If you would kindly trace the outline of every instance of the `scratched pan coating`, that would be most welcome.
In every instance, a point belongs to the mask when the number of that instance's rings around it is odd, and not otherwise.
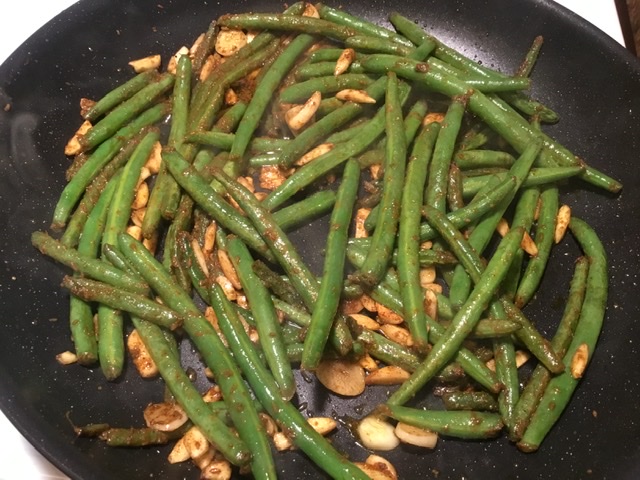
[[[64,144],[79,124],[78,102],[81,97],[97,98],[130,76],[126,61],[156,52],[168,57],[181,45],[189,45],[220,13],[250,11],[281,11],[280,1],[131,1],[82,0],[52,20],[25,43],[0,67],[0,105],[11,104],[11,110],[0,109],[0,257],[0,310],[4,319],[0,339],[0,408],[37,449],[73,479],[99,479],[198,478],[193,467],[166,463],[167,448],[113,449],[96,440],[76,439],[67,417],[79,424],[106,421],[119,426],[141,425],[143,406],[162,397],[161,382],[140,380],[130,367],[119,382],[106,383],[98,369],[59,366],[53,356],[71,346],[66,318],[67,294],[59,287],[63,271],[31,248],[28,235],[35,229],[47,229],[56,199],[64,186]],[[354,14],[382,23],[393,9],[419,22],[444,41],[477,60],[507,72],[514,71],[536,34],[546,38],[533,78],[533,95],[559,112],[562,121],[546,130],[591,164],[625,182],[624,191],[616,198],[588,188],[572,191],[564,199],[597,230],[609,252],[611,284],[606,323],[592,363],[566,412],[536,454],[522,454],[504,438],[480,442],[441,439],[435,451],[419,451],[403,448],[384,454],[396,467],[401,478],[475,479],[636,478],[640,470],[640,385],[638,379],[639,308],[637,239],[640,229],[636,207],[640,204],[638,168],[640,113],[640,70],[638,61],[600,31],[559,6],[543,0],[523,0],[363,2],[344,1],[339,4]],[[539,297],[528,312],[546,334],[560,314],[577,249],[571,243],[554,254]],[[300,399],[314,415],[353,416],[384,399],[386,388],[371,389],[363,397],[347,401],[327,396],[323,390],[300,379]],[[324,478],[322,473],[297,452],[276,455],[279,470],[286,479]],[[315,268],[321,263],[322,225],[301,228],[293,237]],[[333,439],[335,446],[357,461],[368,455],[343,428]],[[194,354],[185,348],[186,358]]]

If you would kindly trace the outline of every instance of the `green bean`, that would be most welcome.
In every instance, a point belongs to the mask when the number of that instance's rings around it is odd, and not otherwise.
[[[140,142],[132,154],[130,159],[125,167],[109,210],[103,235],[102,244],[117,244],[117,235],[125,230],[130,217],[131,207],[141,169],[149,156],[154,144],[158,141],[160,134],[156,131],[150,131]],[[117,308],[113,308],[102,302],[98,308],[98,335],[99,339],[98,348],[100,366],[107,379],[114,380],[119,377],[124,367],[125,352],[124,339],[124,320],[122,312]]]
[[[324,48],[320,48],[308,54],[307,59],[307,63],[330,62],[336,62],[345,49],[339,48],[326,47]]]
[[[589,265],[588,259],[583,256],[576,261],[574,272],[570,285],[569,292],[563,315],[557,327],[556,332],[551,341],[551,345],[560,356],[564,356],[568,347],[580,315],[585,294]],[[515,408],[510,436],[512,440],[516,441],[520,439],[526,429],[548,383],[552,377],[551,373],[540,363],[535,368],[527,382],[520,398]]]
[[[66,246],[72,248],[77,246],[83,230],[89,216],[93,210],[104,190],[113,176],[121,172],[121,168],[127,161],[140,140],[147,132],[143,130],[140,134],[127,142],[119,153],[110,161],[104,167],[100,172],[91,182],[87,187],[80,201],[70,217],[66,227],[60,239],[61,243]]]
[[[97,437],[103,432],[111,428],[109,424],[103,423],[92,423],[85,425],[80,426],[74,425],[73,427],[74,431],[78,437]]]
[[[339,145],[328,152],[320,156],[313,161],[304,165],[284,181],[279,187],[274,190],[261,202],[266,209],[273,210],[286,201],[299,191],[341,164],[351,157],[358,155],[374,142],[377,137],[381,135],[384,130],[384,110],[380,109],[368,125],[366,131],[351,142]],[[329,115],[319,122],[328,118]]]
[[[439,210],[444,212],[446,205],[446,188],[450,165],[457,136],[461,125],[462,119],[465,109],[466,101],[466,97],[454,97],[447,111],[434,148],[433,159],[430,165],[428,183],[425,192],[425,204],[433,206]]]
[[[132,321],[142,340],[159,370],[162,377],[173,395],[191,419],[202,431],[207,438],[233,465],[244,465],[248,463],[251,455],[243,441],[238,438],[216,415],[212,415],[209,405],[205,403],[200,394],[191,381],[180,364],[179,358],[175,354],[166,339],[161,328],[149,322],[133,317]]]
[[[296,60],[316,39],[311,35],[301,34],[289,43],[268,69],[259,82],[243,117],[238,126],[230,154],[230,160],[233,164],[234,176],[241,174],[246,169],[247,163],[245,153],[252,136],[272,97],[282,80],[291,68]]]
[[[141,170],[148,158],[154,145],[159,139],[159,131],[151,131],[147,133],[133,152],[129,161],[125,167],[109,211],[103,239],[103,243],[108,243],[115,245],[117,241],[117,234],[125,230],[131,213],[131,205],[134,199],[137,185]]]
[[[55,208],[51,228],[58,231],[64,227],[71,212],[90,182],[99,175],[104,166],[108,164],[129,141],[140,133],[144,128],[154,124],[162,119],[168,112],[167,105],[162,104],[150,108],[128,124],[117,131],[115,135],[101,144],[91,155],[87,161],[67,184],[63,190]]]
[[[345,46],[357,50],[371,51],[379,53],[385,53],[403,56],[408,56],[414,48],[399,43],[389,42],[385,39],[367,35],[355,35],[345,39]]]
[[[470,150],[479,149],[487,144],[491,137],[495,136],[491,129],[482,122],[478,121],[478,124],[468,130],[463,136],[458,145],[458,153]]]
[[[165,235],[162,256],[162,262],[166,269],[174,275],[180,284],[186,291],[190,291],[191,285],[187,278],[188,276],[180,264],[174,261],[177,256],[176,239],[179,232],[188,230],[192,228],[193,220],[192,216],[195,203],[189,195],[184,194],[180,196],[180,201],[178,207]]]
[[[556,123],[559,119],[557,113],[553,111],[544,105],[519,93],[506,93],[501,95],[502,98],[524,114],[531,115],[536,115],[543,121],[550,123]],[[528,77],[532,70],[539,54],[543,41],[543,36],[537,36],[534,40],[522,63],[519,67],[515,74],[516,77]]]
[[[396,33],[390,30],[362,19],[354,16],[344,11],[334,8],[322,3],[318,3],[316,7],[321,17],[336,23],[350,28],[359,33],[392,41],[408,47],[412,46],[411,42],[407,39]]]
[[[247,109],[247,104],[239,99],[236,103],[224,111],[216,121],[211,131],[225,133],[229,133],[234,132]]]
[[[173,85],[171,126],[167,142],[169,147],[179,148],[185,136],[187,129],[191,91],[192,64],[189,55],[181,55],[177,61],[174,87]]]
[[[456,360],[462,365],[466,372],[478,382],[490,391],[496,393],[501,389],[500,385],[496,380],[494,375],[478,357],[464,347],[459,349],[456,355]],[[373,299],[389,308],[401,316],[403,315],[403,306],[401,297],[397,290],[390,287],[390,271],[385,277],[369,294]],[[439,323],[427,316],[427,322],[429,322],[430,334],[431,339],[436,342],[445,334],[445,328]],[[348,257],[350,261],[354,266],[359,267],[364,259],[364,254],[358,253],[358,249],[351,246],[347,251]]]
[[[330,211],[336,200],[336,193],[332,190],[321,190],[312,194],[297,202],[291,204],[278,210],[273,213],[274,219],[279,226],[285,231],[290,230],[304,223],[306,223]]]
[[[163,267],[141,243],[126,234],[122,234],[118,237],[120,249],[168,307],[174,310],[184,318],[183,327],[212,371],[228,405],[233,422],[239,433],[241,439],[251,448],[261,449],[262,436],[262,426],[237,366],[213,327],[202,315],[187,293],[179,287]]]
[[[426,410],[387,404],[379,410],[382,414],[386,414],[398,421],[421,428],[430,430],[446,436],[451,436],[466,439],[484,439],[496,437],[501,432],[503,425],[500,416],[494,413],[474,411],[448,411]]]
[[[407,148],[403,130],[402,113],[402,107],[397,76],[391,72],[388,76],[385,109],[385,128],[387,135],[384,182],[381,203],[381,213],[378,219],[374,232],[371,245],[364,263],[356,273],[350,276],[350,281],[360,285],[369,290],[380,281],[389,263],[393,251],[400,213],[400,207],[402,196],[402,187],[406,165],[406,154]]]
[[[89,365],[98,360],[98,347],[91,304],[75,295],[71,295],[69,306],[70,329],[78,362],[83,365]],[[103,233],[109,206],[119,182],[120,170],[109,182],[87,218],[78,246],[78,254],[93,258],[97,258],[99,250],[100,240]]]
[[[455,211],[464,207],[465,203],[463,198],[462,189],[462,175],[460,170],[456,164],[452,163],[450,167],[446,191],[447,205],[450,211]]]
[[[537,204],[540,194],[540,190],[536,187],[532,187],[523,189],[515,206],[514,214],[512,219],[511,226],[522,226],[526,232],[529,232],[533,223]],[[503,287],[503,295],[513,301],[520,279],[525,254],[525,250],[521,249],[517,254],[511,266],[506,278]]]
[[[502,240],[482,275],[482,279],[473,290],[468,300],[458,312],[444,335],[436,342],[419,369],[390,396],[387,402],[390,405],[397,405],[405,403],[453,357],[463,341],[472,330],[479,319],[482,312],[491,298],[496,292],[512,259],[514,252],[518,248],[524,232],[520,227],[511,230]]]
[[[508,318],[521,325],[520,329],[516,331],[515,335],[543,365],[553,373],[558,373],[562,371],[564,367],[561,357],[556,352],[551,345],[549,341],[540,334],[528,318],[524,315],[522,311],[516,307],[506,298],[503,297],[498,300],[506,312]]]
[[[235,141],[236,135],[231,133],[225,133],[215,130],[205,132],[194,132],[186,136],[187,142],[214,147],[230,151]],[[250,151],[260,153],[275,151],[280,150],[286,146],[291,141],[267,137],[254,137],[249,143],[248,147]]]
[[[419,129],[428,110],[428,106],[426,100],[422,99],[418,99],[413,105],[405,117],[404,122],[405,141],[408,146],[412,143]],[[377,163],[384,164],[384,147],[386,143],[386,137],[380,140],[374,150],[368,150],[358,158],[361,168]],[[326,141],[330,143],[337,143],[345,141],[350,141],[357,136],[366,133],[367,124],[365,122],[354,127],[332,134]],[[367,230],[370,232],[373,228]]]
[[[573,177],[579,175],[583,172],[583,168],[578,166],[572,167],[550,167],[532,168],[523,183],[522,187],[529,187],[556,183]],[[472,177],[463,177],[463,195],[467,198],[476,194],[482,187],[493,175],[483,175]],[[503,179],[507,172],[494,174]]]
[[[272,258],[268,248],[258,233],[249,221],[238,213],[235,209],[218,194],[211,187],[195,169],[177,152],[168,152],[163,155],[169,170],[181,186],[202,209],[210,215],[226,229],[242,238],[250,247],[266,258]]]
[[[184,268],[190,279],[191,284],[198,294],[202,300],[208,299],[207,284],[209,280],[207,275],[196,256],[192,242],[196,240],[186,231],[181,231],[177,233],[175,240],[175,245],[177,256],[177,262]]]
[[[461,228],[465,227],[495,208],[498,203],[508,195],[515,193],[516,179],[508,176],[490,190],[477,195],[468,205],[456,211],[448,213],[448,218],[457,228]],[[420,228],[420,241],[422,242],[433,239],[437,235],[434,229],[427,223],[423,223]]]
[[[322,118],[313,125],[306,129],[291,142],[288,148],[283,151],[281,157],[281,164],[286,166],[290,165],[322,138],[347,123],[365,110],[365,106],[351,102],[347,102],[334,111]],[[367,94],[377,101],[381,100],[385,92],[386,86],[386,77],[381,77],[366,89]],[[416,60],[423,60],[428,54],[428,45],[420,45],[409,57]],[[356,156],[361,152],[350,154],[350,156]],[[373,132],[367,132],[367,135],[374,136]]]
[[[97,309],[98,321],[98,352],[100,367],[106,379],[110,381],[116,380],[122,373],[124,366],[125,355],[124,336],[124,316],[122,311],[112,308],[105,304],[99,304]]]
[[[260,29],[283,31],[290,31],[304,33],[312,35],[319,35],[338,40],[345,40],[346,38],[355,34],[355,30],[351,28],[342,26],[326,20],[303,16],[290,16],[283,14],[272,14],[249,13],[245,14],[230,14],[221,16],[218,20],[218,25],[234,28],[240,28],[253,30]]]
[[[329,225],[329,232],[326,243],[322,278],[315,302],[317,306],[313,309],[311,321],[304,342],[304,348],[301,365],[303,369],[312,371],[316,369],[321,359],[335,317],[338,311],[340,297],[339,293],[342,289],[347,240],[354,206],[358,190],[360,175],[360,168],[356,160],[350,159],[345,166],[341,182],[337,194]]]
[[[356,326],[355,331],[356,338],[363,343],[368,353],[373,357],[389,365],[397,366],[411,372],[417,369],[422,359],[417,354],[401,345],[373,331]]]
[[[532,418],[530,423],[518,445],[521,450],[528,452],[537,450],[539,446],[558,419],[565,408],[580,380],[581,374],[576,378],[572,375],[570,366],[576,352],[582,345],[586,345],[587,356],[586,360],[587,366],[591,359],[600,333],[605,312],[608,290],[607,263],[606,253],[603,246],[594,229],[581,219],[573,216],[570,222],[570,229],[590,262],[585,296],[580,315],[573,337],[564,357],[567,369],[559,375],[551,379]]]
[[[494,338],[492,342],[493,346],[496,376],[503,386],[503,388],[498,396],[498,402],[500,414],[503,422],[510,432],[513,427],[513,420],[514,410],[519,398],[519,384],[518,369],[516,363],[516,355],[514,343],[510,337],[501,337],[499,338]]]
[[[397,265],[404,307],[404,318],[408,325],[417,348],[422,351],[426,351],[428,340],[426,313],[424,309],[424,295],[420,286],[419,244],[415,240],[419,235],[419,230],[421,217],[420,208],[423,203],[423,194],[433,150],[441,125],[437,123],[431,123],[420,133],[412,150],[408,165],[401,196],[401,210],[398,229],[397,250]]]
[[[245,244],[236,237],[228,238],[227,246],[228,252],[235,268],[250,306],[253,315],[260,319],[256,325],[261,345],[268,365],[279,387],[282,397],[288,400],[292,398],[296,391],[295,381],[291,367],[287,359],[287,355],[282,332],[270,294],[252,269],[253,259]]]
[[[490,318],[481,319],[477,324],[470,336],[477,339],[484,338],[494,338],[507,336],[517,331],[521,326],[517,323],[507,319],[488,317]]]
[[[287,274],[297,292],[303,300],[308,310],[313,310],[318,294],[318,282],[300,256],[296,249],[265,207],[264,202],[259,202],[252,193],[222,172],[218,170],[215,174],[216,179],[222,183],[229,193],[245,212],[281,266]],[[343,355],[350,351],[353,343],[345,323],[340,317],[336,318],[332,332],[333,345]]]
[[[150,83],[158,80],[159,75],[156,70],[149,70],[138,74],[131,78],[108,93],[86,110],[82,112],[82,117],[86,120],[93,122],[119,104],[128,99]]]
[[[209,130],[213,123],[223,103],[225,91],[230,85],[244,77],[250,72],[262,66],[280,48],[280,41],[271,34],[264,32],[255,37],[253,41],[247,44],[230,57],[202,82],[202,88],[192,96],[191,107],[192,105],[189,121],[191,131]]]
[[[268,289],[273,292],[275,296],[281,299],[288,304],[306,313],[306,307],[303,299],[298,293],[287,276],[278,274],[262,261],[256,260],[251,267]]]
[[[192,66],[195,73],[199,74],[209,55],[214,49],[217,36],[219,31],[219,28],[216,21],[212,21],[198,44],[193,55]]]
[[[312,309],[317,296],[317,283],[314,276],[297,252],[297,250],[264,207],[248,190],[220,170],[213,174],[224,186],[228,192],[246,213],[256,229],[277,259],[282,268],[287,272],[292,283],[304,301],[307,308]]]
[[[171,125],[167,142],[168,148],[184,151],[183,146],[188,128],[189,110],[191,91],[192,64],[189,55],[181,55],[177,62],[172,100],[172,108]],[[180,189],[176,182],[166,170],[166,166],[161,168],[153,190],[157,187],[156,196],[161,192],[159,208],[163,217],[168,219],[173,217],[180,201]],[[151,238],[150,229],[146,228],[144,232]],[[149,210],[148,204],[145,216],[146,217]]]
[[[518,68],[514,76],[525,77],[530,75],[536,62],[542,46],[544,40],[542,36],[536,36],[533,41],[531,46],[526,55],[522,63]]]
[[[305,453],[312,460],[334,478],[364,479],[368,478],[364,473],[341,456],[328,441],[314,430],[295,407],[282,399],[277,385],[271,375],[258,359],[253,345],[219,286],[215,283],[212,290],[212,303],[225,337],[247,380],[258,398],[269,414],[289,433],[293,443]]]
[[[494,412],[498,412],[498,405],[494,397],[487,392],[481,391],[472,391],[470,392],[456,391],[446,392],[442,395],[442,400],[447,410],[473,410]]]
[[[578,162],[574,155],[555,141],[533,130],[531,126],[515,112],[510,112],[509,107],[501,104],[495,96],[486,95],[476,89],[469,95],[468,102],[469,109],[488,124],[491,128],[502,136],[520,154],[534,138],[542,138],[544,145],[540,160],[552,164],[559,162],[564,166],[575,166]],[[468,87],[464,82],[450,75],[432,71],[418,62],[408,60],[405,58],[382,54],[374,54],[363,59],[362,64],[367,70],[377,74],[391,70],[406,79],[420,82],[430,89],[450,97],[468,94]],[[598,187],[616,194],[622,187],[620,183],[589,166],[584,166],[585,170],[580,178]]]
[[[427,34],[415,23],[403,16],[397,13],[393,13],[390,17],[392,24],[402,33],[412,40],[416,44],[429,40],[433,42],[437,45],[434,52],[435,56],[447,63],[464,71],[469,72],[469,76],[478,77],[488,80],[497,78],[504,79],[504,76],[495,71],[481,65],[464,56],[459,52],[447,46],[432,36]],[[538,113],[544,117],[545,121],[552,122],[557,121],[557,114],[539,102],[530,99],[521,92],[517,91],[513,92],[501,92],[500,94],[503,98],[507,99],[523,111],[529,114]]]
[[[477,150],[465,149],[455,154],[455,162],[460,169],[465,170],[473,168],[492,167],[499,167],[508,168],[512,166],[515,160],[515,158],[509,153],[504,151],[488,150]]]
[[[300,308],[289,303],[281,299],[276,296],[272,296],[272,300],[276,309],[280,311],[290,320],[297,325],[302,327],[306,327],[310,324],[311,320],[311,316],[304,308]]]
[[[109,447],[138,447],[154,445],[162,445],[167,444],[172,440],[178,437],[172,432],[166,432],[153,428],[148,427],[138,428],[115,428],[111,427],[99,434],[99,438],[104,441]]]
[[[312,125],[305,129],[282,150],[279,159],[279,163],[284,166],[290,166],[301,156],[320,140],[330,133],[346,124],[354,118],[364,110],[364,105],[351,102],[347,102],[332,112],[324,116]],[[367,92],[371,95],[370,91]]]
[[[151,83],[139,91],[130,98],[119,105],[91,128],[79,140],[83,152],[92,149],[104,141],[115,135],[125,124],[152,104],[172,86],[174,82],[174,76],[170,74],[161,74],[155,82]]]
[[[102,247],[102,257],[110,263],[115,267],[125,272],[134,276],[138,276],[129,263],[117,248],[116,246],[109,244],[103,244]]]
[[[320,77],[326,77],[334,74],[336,63],[335,61],[328,61],[324,62],[309,63],[301,65],[296,70],[295,76],[297,81],[301,82]],[[356,59],[349,66],[343,74],[365,74],[364,70]]]
[[[182,319],[172,310],[167,308],[143,295],[132,293],[103,283],[77,277],[65,276],[61,284],[77,297],[87,302],[97,302],[118,310],[124,311],[165,328],[174,330],[181,325]]]
[[[554,185],[549,185],[542,190],[540,197],[541,204],[539,216],[536,226],[535,235],[535,242],[538,249],[537,255],[529,259],[514,298],[514,304],[520,308],[527,304],[537,290],[542,278],[554,241],[554,235],[558,205],[558,188]]]
[[[300,82],[296,83],[285,88],[280,92],[279,100],[284,103],[302,103],[308,99],[315,91],[320,91],[323,95],[334,93],[344,89],[356,89],[360,90],[365,89],[370,86],[373,82],[370,76],[364,74],[346,73],[337,76],[333,75],[313,78]]]
[[[563,369],[562,362],[547,340],[543,338],[527,318],[506,297],[500,297],[498,307],[506,312],[507,318],[519,324],[521,328],[515,332],[516,336],[526,345],[533,354],[553,372],[557,373]],[[447,220],[445,216],[440,214],[432,208],[425,207],[425,212],[430,220],[439,230],[442,236],[446,238],[452,248],[456,252],[461,264],[466,271],[468,278],[476,283],[476,288],[481,280],[480,274],[483,268],[481,259],[477,253],[478,248],[473,245],[470,238],[468,243],[456,229]],[[471,236],[480,228],[476,227]],[[521,227],[516,227],[522,231]]]
[[[38,248],[43,254],[88,277],[136,293],[140,293],[144,294],[148,293],[148,285],[137,278],[125,273],[105,262],[83,255],[78,254],[77,250],[65,247],[58,241],[45,232],[36,231],[31,234],[31,241],[34,247]]]
[[[559,121],[559,115],[549,107],[536,100],[530,98],[520,91],[504,91],[499,93],[500,97],[521,112],[527,115],[534,116],[538,116],[543,121],[547,123],[555,123]]]
[[[500,98],[494,95],[487,95],[486,99],[501,110],[504,115],[520,130],[535,135],[543,140],[545,149],[543,151],[540,160],[543,166],[553,166],[558,165],[562,167],[571,166],[581,166],[584,170],[580,176],[582,180],[606,191],[613,193],[619,193],[623,184],[591,166],[576,156],[564,146],[527,122],[507,103]]]
[[[515,192],[506,196],[495,209],[483,218],[474,228],[469,237],[469,241],[470,247],[481,254],[487,246],[500,220],[514,197]],[[508,174],[516,177],[517,186],[521,186],[525,178],[530,174],[531,166],[537,157],[540,150],[541,142],[537,141],[530,145],[528,149],[521,155],[511,168]],[[454,305],[461,305],[467,296],[471,284],[468,273],[462,267],[458,266],[453,275],[452,282],[450,286],[450,297]],[[491,183],[484,187],[487,191],[496,183],[500,180],[497,176],[492,178]]]

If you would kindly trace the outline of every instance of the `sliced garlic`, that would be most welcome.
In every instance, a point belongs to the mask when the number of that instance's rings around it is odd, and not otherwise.
[[[395,428],[395,434],[401,442],[413,445],[431,449],[435,448],[438,438],[438,434],[435,432],[399,422]]]
[[[161,57],[159,54],[155,54],[142,58],[133,60],[127,63],[134,69],[135,73],[140,73],[145,71],[154,70],[159,68],[161,64]]]
[[[352,102],[356,103],[369,104],[375,104],[376,100],[369,95],[365,90],[353,89],[345,89],[338,91],[334,96],[340,100]]]
[[[381,326],[381,330],[384,335],[391,340],[402,345],[406,347],[411,347],[414,343],[410,333],[408,329],[391,324],[386,324]]]
[[[554,233],[554,241],[556,244],[560,242],[564,236],[567,229],[570,223],[571,217],[571,208],[567,205],[562,205],[559,209],[557,214],[556,221],[556,225]]]
[[[190,455],[184,441],[184,437],[181,437],[174,445],[172,449],[167,458],[169,463],[173,464],[183,462],[190,459]]]
[[[378,320],[381,324],[398,325],[402,324],[404,320],[400,315],[384,305],[378,303],[376,311]]]
[[[399,440],[395,434],[393,425],[376,416],[367,416],[359,422],[356,430],[361,441],[364,446],[372,450],[387,451],[394,449],[400,444]]]
[[[187,431],[183,437],[186,448],[191,458],[196,458],[206,453],[210,447],[210,443],[202,432],[197,426],[193,426]]]
[[[187,422],[188,418],[186,413],[179,404],[172,402],[164,402],[160,403],[150,404],[144,409],[143,415],[147,426],[156,430],[167,432],[173,431],[179,428]]]
[[[570,370],[572,377],[577,379],[582,377],[583,373],[586,368],[589,358],[589,349],[587,343],[581,343],[575,352],[572,358],[570,366]]]
[[[142,378],[151,378],[157,376],[159,372],[156,364],[152,358],[137,330],[133,329],[127,338],[127,348],[132,358],[135,367]]]
[[[68,365],[73,364],[77,362],[77,355],[74,353],[70,351],[65,351],[56,355],[56,360],[62,365]]]
[[[215,45],[215,50],[220,56],[227,57],[232,55],[235,53],[245,45],[247,44],[247,36],[242,30],[222,28],[217,35]]]
[[[365,376],[364,369],[358,363],[349,361],[345,359],[330,359],[321,361],[316,371],[316,375],[319,381],[329,390],[340,395],[349,396],[356,396],[361,394],[365,388]]]
[[[201,470],[200,479],[203,480],[230,480],[232,477],[232,469],[231,465],[227,460],[220,458],[216,458]]]
[[[371,330],[379,330],[381,325],[372,318],[367,315],[357,313],[349,315],[352,319],[356,321],[356,323],[364,328]]]
[[[347,48],[342,51],[336,63],[334,71],[334,76],[338,76],[348,70],[348,69],[355,59],[356,53],[353,48]]]
[[[80,143],[80,138],[89,131],[92,127],[91,121],[85,120],[78,129],[72,137],[67,143],[64,150],[65,155],[70,156],[76,155],[82,151],[82,147]]]
[[[307,421],[312,427],[316,432],[324,436],[336,429],[337,425],[337,421],[330,417],[312,417],[307,419]]]
[[[368,385],[397,385],[402,383],[411,377],[409,372],[397,366],[390,365],[378,369],[370,373],[366,378],[365,383]]]
[[[310,122],[313,118],[320,105],[322,96],[320,91],[315,91],[303,105],[297,105],[289,109],[285,114],[285,121],[293,133],[297,132]]]

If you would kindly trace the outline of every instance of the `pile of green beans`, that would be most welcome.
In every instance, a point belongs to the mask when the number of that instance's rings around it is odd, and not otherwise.
[[[608,284],[606,251],[593,228],[575,215],[564,220],[580,248],[566,306],[553,337],[547,338],[528,317],[527,307],[538,290],[554,248],[561,194],[585,186],[617,194],[623,185],[583,161],[542,130],[559,115],[527,94],[543,38],[537,37],[513,76],[476,64],[397,12],[389,16],[393,31],[323,4],[296,3],[282,13],[226,14],[215,20],[192,56],[180,55],[174,72],[151,70],[136,75],[81,112],[91,127],[77,138],[78,152],[53,213],[50,232],[33,232],[32,245],[68,270],[61,284],[69,293],[70,330],[78,364],[99,365],[108,381],[119,379],[127,359],[125,337],[136,329],[173,398],[225,459],[257,478],[277,478],[276,461],[260,414],[270,415],[293,443],[332,478],[367,478],[366,474],[309,425],[296,405],[295,367],[312,376],[322,364],[338,358],[362,365],[393,365],[409,373],[381,405],[370,405],[367,414],[464,439],[492,438],[503,433],[524,453],[537,450],[569,401],[595,349],[604,318]],[[224,397],[215,408],[206,404],[180,362],[177,342],[192,342]],[[322,270],[313,272],[302,245],[292,241],[291,232],[321,217],[329,219]],[[223,28],[261,33],[224,60],[209,76],[201,75]],[[100,435],[110,445],[131,446],[173,442],[178,436],[144,428],[127,430],[125,438],[100,422]],[[295,131],[287,126],[286,110],[305,102],[317,91],[323,99],[311,120]],[[382,309],[396,316],[410,343],[384,334]],[[420,409],[420,402],[442,382],[447,386],[440,408]],[[151,190],[144,210],[131,211],[143,184]],[[142,175],[157,146],[161,152],[161,165],[150,175]],[[368,104],[335,95],[350,88],[372,100]],[[297,160],[323,143],[326,152],[303,165]],[[338,74],[333,71],[347,49],[353,49],[352,62]],[[529,374],[516,365],[517,351],[531,356]],[[350,304],[374,323],[365,326],[348,313]],[[268,174],[282,178],[275,186],[262,184]],[[526,236],[536,245],[533,252],[525,247]],[[510,231],[497,234],[504,220]],[[580,365],[578,353],[588,352]]]

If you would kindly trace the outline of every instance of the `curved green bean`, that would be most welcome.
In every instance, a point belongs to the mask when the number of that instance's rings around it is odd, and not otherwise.
[[[586,345],[587,353],[587,365],[592,358],[596,343],[600,333],[605,313],[608,291],[607,258],[603,245],[594,229],[582,220],[574,216],[570,222],[570,229],[590,262],[589,270],[587,278],[587,287],[579,319],[573,337],[564,357],[567,369],[559,375],[551,379],[546,389],[526,431],[517,445],[522,450],[528,452],[535,451],[544,439],[551,428],[557,421],[564,410],[580,380],[571,374],[570,365],[577,349],[582,345]]]

